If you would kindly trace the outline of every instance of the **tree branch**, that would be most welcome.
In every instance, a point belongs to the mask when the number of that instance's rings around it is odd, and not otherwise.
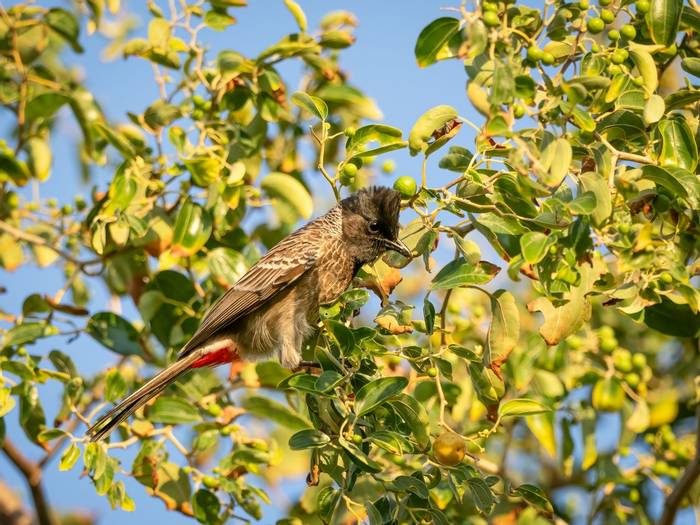
[[[679,481],[665,501],[663,513],[659,521],[659,525],[673,525],[676,514],[680,506],[682,501],[700,475],[700,402],[696,408],[697,427],[696,432],[696,449],[694,457],[687,467]]]
[[[57,525],[53,517],[41,483],[42,477],[42,469],[35,463],[26,458],[12,443],[7,437],[2,444],[2,451],[15,466],[25,478],[29,486],[35,509],[39,525]]]

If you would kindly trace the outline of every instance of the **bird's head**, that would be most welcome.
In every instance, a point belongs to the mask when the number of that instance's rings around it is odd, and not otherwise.
[[[362,189],[348,198],[342,200],[340,204],[343,212],[343,237],[348,242],[352,255],[362,264],[372,262],[387,250],[393,250],[406,257],[410,257],[410,251],[398,238],[399,226],[400,196],[398,192],[385,187],[371,187],[367,189]]]

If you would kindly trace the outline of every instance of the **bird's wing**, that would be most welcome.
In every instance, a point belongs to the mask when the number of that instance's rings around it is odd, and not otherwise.
[[[319,238],[302,228],[279,243],[248,270],[241,279],[216,302],[205,315],[198,329],[194,335],[181,350],[180,358],[185,356],[235,321],[257,309],[281,291],[293,283],[313,267],[318,255]]]

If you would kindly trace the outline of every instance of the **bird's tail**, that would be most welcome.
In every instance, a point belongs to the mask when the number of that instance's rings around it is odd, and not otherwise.
[[[165,390],[167,386],[193,367],[201,356],[197,351],[173,363],[155,376],[113,408],[90,427],[85,435],[92,441],[98,441],[109,435],[119,424],[125,420],[138,409]]]

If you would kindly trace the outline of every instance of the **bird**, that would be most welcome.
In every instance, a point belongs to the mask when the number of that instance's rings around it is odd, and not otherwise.
[[[239,361],[253,361],[277,358],[283,367],[295,370],[300,364],[303,341],[317,328],[320,306],[334,302],[347,289],[362,266],[373,262],[387,251],[394,251],[409,259],[412,253],[398,237],[401,196],[397,191],[384,187],[374,186],[362,189],[342,200],[326,213],[311,221],[283,239],[258,260],[206,313],[192,338],[181,348],[177,359],[110,410],[89,428],[86,435],[90,441],[101,441],[138,409],[163,392],[167,386],[191,370]]]

